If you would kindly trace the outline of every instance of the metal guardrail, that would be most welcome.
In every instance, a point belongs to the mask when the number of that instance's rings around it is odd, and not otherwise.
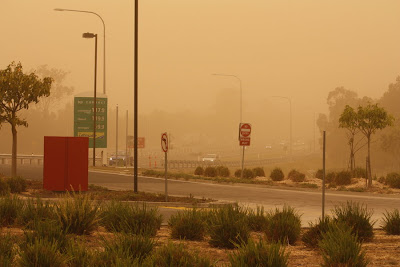
[[[38,165],[42,165],[43,163],[44,156],[42,155],[24,155],[18,154],[17,157],[17,161],[19,161],[21,165],[29,162],[30,166],[31,165],[36,163]],[[12,156],[11,154],[0,154],[0,164],[11,164]],[[102,163],[102,159],[100,157],[96,157],[96,162],[97,164],[101,164]],[[89,157],[89,165],[91,165],[92,161],[92,159],[93,158]]]

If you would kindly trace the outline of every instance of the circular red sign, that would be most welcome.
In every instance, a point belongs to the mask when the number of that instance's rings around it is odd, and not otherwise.
[[[161,146],[163,151],[166,152],[168,151],[168,138],[167,133],[163,133],[161,137]]]
[[[241,125],[240,130],[240,134],[242,137],[246,137],[250,136],[251,132],[251,125],[246,123],[245,123]]]

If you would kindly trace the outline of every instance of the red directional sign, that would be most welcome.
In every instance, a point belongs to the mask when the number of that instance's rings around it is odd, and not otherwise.
[[[161,137],[161,147],[163,151],[163,152],[167,152],[168,150],[168,138],[167,133],[163,133]]]
[[[240,123],[239,130],[239,136],[240,146],[250,146],[251,127],[252,126],[248,123]]]

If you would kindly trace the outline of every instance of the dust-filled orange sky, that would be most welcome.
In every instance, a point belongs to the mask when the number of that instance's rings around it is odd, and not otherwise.
[[[380,97],[400,72],[400,0],[339,0],[331,1],[307,0],[140,0],[139,17],[139,78],[140,112],[150,112],[155,109],[171,111],[190,110],[204,112],[215,109],[217,94],[223,90],[229,89],[238,96],[238,82],[234,78],[213,76],[212,73],[236,74],[242,80],[243,100],[243,120],[252,122],[248,116],[249,112],[257,112],[260,107],[282,105],[286,101],[269,96],[284,96],[292,98],[295,128],[305,120],[311,126],[314,112],[326,112],[326,99],[328,92],[339,86],[356,91],[361,96]],[[62,8],[94,11],[102,16],[106,24],[106,42],[107,90],[110,106],[118,105],[131,109],[133,104],[133,27],[134,1],[122,0],[2,0],[0,7],[0,68],[4,69],[11,61],[21,61],[26,71],[43,64],[71,72],[66,83],[75,87],[75,93],[93,90],[94,40],[81,38],[83,32],[99,33],[98,76],[98,91],[103,91],[103,28],[100,20],[93,15],[70,12],[55,12],[53,8]],[[264,108],[261,112],[274,112]]]

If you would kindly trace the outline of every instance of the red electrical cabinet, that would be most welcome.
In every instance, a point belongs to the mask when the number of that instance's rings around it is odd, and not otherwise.
[[[60,137],[44,136],[44,153],[43,176],[43,188],[47,190],[56,191],[88,191],[88,145],[89,139],[86,137]]]

